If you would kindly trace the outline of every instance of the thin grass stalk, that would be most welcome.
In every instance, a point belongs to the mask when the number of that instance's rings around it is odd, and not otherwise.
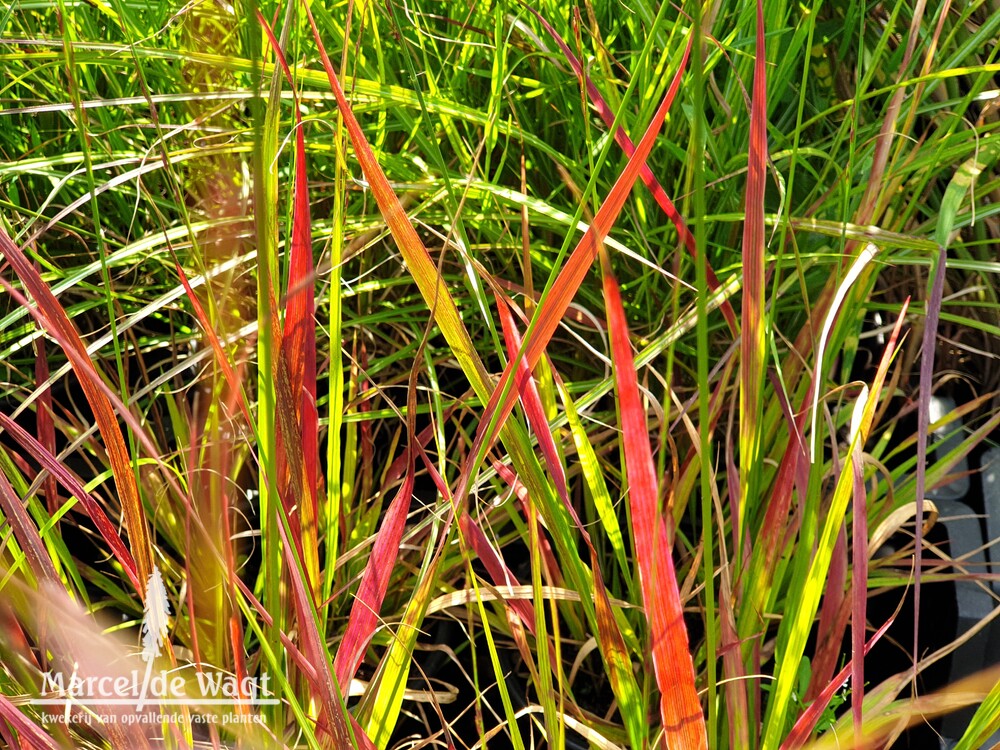
[[[693,117],[688,171],[693,189],[694,236],[696,285],[696,334],[698,401],[698,471],[700,479],[700,506],[705,594],[704,599],[706,651],[707,713],[706,731],[709,744],[718,740],[717,644],[720,636],[716,616],[714,569],[714,525],[712,521],[712,477],[710,395],[708,372],[710,353],[708,341],[708,282],[705,174],[704,157],[707,131],[703,113],[705,108],[704,45],[708,35],[703,24],[702,5],[695,2],[693,12],[693,50],[692,75]],[[729,487],[729,510],[737,520],[741,515],[742,499],[735,495],[738,485]],[[739,561],[742,557],[739,523],[733,525],[736,538],[733,557]]]

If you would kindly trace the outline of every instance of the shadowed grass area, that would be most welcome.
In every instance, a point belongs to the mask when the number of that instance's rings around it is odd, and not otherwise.
[[[938,717],[965,708],[960,747],[979,748],[1000,725],[994,664],[975,676],[955,671],[974,636],[931,619],[976,583],[985,603],[976,618],[988,641],[997,607],[993,541],[956,563],[942,491],[969,480],[968,513],[988,516],[985,453],[1000,437],[1000,280],[998,28],[992,4],[730,2],[535,4],[191,2],[64,1],[0,6],[0,285],[0,738],[9,747],[663,747],[678,748],[919,747],[947,726]],[[80,676],[69,709],[133,669],[183,675],[188,697],[142,706],[101,693],[88,721],[50,708],[54,675]],[[235,679],[224,701],[193,705],[190,691],[220,673]],[[956,409],[939,415],[936,397],[953,399]]]

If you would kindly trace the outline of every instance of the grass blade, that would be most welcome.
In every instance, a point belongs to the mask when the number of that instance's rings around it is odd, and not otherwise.
[[[917,455],[915,500],[916,498],[914,569],[915,573],[914,588],[914,622],[912,652],[914,669],[918,661],[919,611],[921,595],[924,501],[931,392],[933,383],[936,340],[944,287],[947,252],[945,246],[941,246],[934,264],[934,274],[930,282],[923,335],[919,380]]]
[[[139,580],[135,561],[103,509],[66,465],[5,414],[0,413],[0,427],[20,443],[22,447],[72,495],[78,499],[119,562],[137,591],[145,585]]]
[[[25,254],[11,239],[5,230],[0,229],[0,250],[37,304],[36,312],[45,329],[65,350],[93,412],[109,458],[122,508],[133,555],[137,565],[137,575],[140,581],[146,580],[152,571],[153,553],[145,516],[130,456],[108,394],[97,383],[100,377],[75,326]],[[9,293],[17,299],[22,296],[3,282]]]
[[[533,7],[525,5],[526,9],[534,15],[557,44],[579,80],[584,84],[589,98],[605,125],[610,129],[614,128],[614,138],[627,157],[631,157],[635,150],[635,145],[621,126],[614,127],[615,117],[613,111],[594,83],[592,78],[584,75],[582,63],[551,24]],[[648,165],[644,164],[640,172],[640,177],[663,212],[674,225],[683,244],[693,259],[697,260],[698,253],[694,237],[680,213],[659,182]],[[736,334],[739,328],[732,306],[728,300],[724,300],[720,307],[731,331]],[[714,294],[721,285],[712,267],[707,266],[706,271],[709,288]],[[683,72],[687,65],[692,43],[689,39],[679,71]]]
[[[739,425],[741,458],[740,465],[740,512],[736,521],[741,546],[744,537],[745,509],[750,502],[755,502],[757,465],[760,446],[759,422],[762,409],[761,394],[766,357],[765,335],[766,327],[764,304],[765,270],[764,252],[765,248],[764,199],[767,162],[768,158],[767,143],[766,64],[763,6],[762,0],[756,2],[756,44],[750,126],[748,166],[745,201],[745,219],[742,242],[743,291],[742,300],[740,371],[740,413]]]
[[[318,598],[320,585],[318,528],[317,523],[319,489],[319,423],[316,402],[316,371],[315,270],[312,253],[312,237],[304,130],[295,82],[280,46],[264,16],[258,8],[258,19],[292,90],[295,118],[294,211],[284,319],[280,352],[288,376],[301,451],[297,454],[278,448],[277,460],[279,482],[284,483],[287,472],[296,472],[300,481],[291,481],[291,486],[302,490],[292,502],[298,507],[298,516],[292,527],[298,532],[305,568],[313,594]],[[279,421],[279,446],[288,447],[288,441],[283,438],[283,423]]]
[[[394,567],[410,506],[414,484],[413,450],[408,448],[408,467],[403,482],[391,503],[379,530],[371,556],[366,567],[353,605],[345,634],[334,660],[334,670],[341,689],[345,693],[379,621],[378,614]]]
[[[472,451],[473,463],[463,477],[463,485],[457,494],[462,498],[475,469],[492,443],[497,431],[509,415],[521,386],[510,388],[521,358],[526,362],[526,371],[530,371],[535,367],[556,330],[618,216],[650,152],[679,87],[683,70],[679,70],[647,128],[638,146],[601,206],[585,234],[569,257],[547,296],[536,311],[518,356],[509,361],[483,415]]]
[[[601,570],[599,558],[589,533],[581,521],[568,495],[565,473],[545,414],[540,395],[531,372],[527,368],[527,363],[522,359],[519,364],[518,383],[521,390],[520,396],[528,419],[537,438],[548,469],[555,480],[557,492],[590,553],[598,643],[612,686],[633,745],[640,744],[646,731],[641,718],[645,713],[622,633],[615,619]],[[509,304],[497,292],[497,302],[509,356],[514,357],[522,345]]]
[[[684,750],[708,747],[705,720],[696,690],[694,672],[665,519],[659,509],[659,494],[645,412],[641,399],[621,296],[606,255],[602,253],[605,298],[610,332],[624,454],[637,564],[644,605],[649,626],[655,675],[661,693],[660,708],[666,747]]]

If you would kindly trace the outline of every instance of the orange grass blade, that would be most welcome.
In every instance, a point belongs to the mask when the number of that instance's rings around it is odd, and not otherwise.
[[[641,399],[621,296],[606,255],[602,254],[606,311],[610,331],[621,432],[636,557],[646,617],[649,624],[654,671],[661,694],[660,708],[666,747],[679,750],[707,748],[707,739],[705,720],[695,685],[695,676],[665,518],[660,511],[658,486],[644,407]]]
[[[761,407],[760,397],[765,363],[764,275],[765,257],[764,199],[767,156],[766,62],[762,0],[757,0],[756,48],[750,126],[748,168],[745,203],[745,218],[742,248],[743,282],[742,307],[742,330],[740,360],[740,511],[738,515],[739,539],[743,539],[745,516],[744,509],[757,500],[749,496],[753,489],[752,477],[756,472],[759,448],[758,424]]]
[[[472,452],[474,459],[484,454],[511,411],[522,386],[520,381],[511,389],[511,380],[518,372],[519,362],[523,359],[527,366],[521,372],[530,372],[536,365],[557,328],[616,220],[650,152],[679,87],[683,72],[682,67],[677,72],[640,142],[579,243],[570,256],[550,290],[548,295],[537,309],[533,320],[534,328],[529,330],[527,339],[522,345],[518,356],[509,361],[483,415]],[[469,467],[463,476],[463,484],[458,493],[459,498],[463,497],[475,467]],[[524,376],[518,373],[518,381]]]
[[[557,44],[579,80],[584,83],[589,97],[606,127],[610,128],[614,125],[615,115],[590,77],[584,75],[581,62],[551,24],[536,10],[528,5],[524,5],[537,19]],[[674,225],[682,242],[693,259],[697,260],[698,255],[694,236],[676,207],[647,164],[642,166],[640,178],[664,213]],[[631,157],[635,150],[635,145],[620,125],[614,132],[614,138],[627,157]],[[720,307],[731,330],[734,334],[738,333],[739,327],[731,304],[727,298]],[[711,292],[716,293],[720,286],[718,279],[712,268],[706,264],[706,273],[708,285]],[[690,39],[680,66],[680,72],[686,68],[691,47]]]
[[[418,288],[431,309],[436,322],[451,348],[463,371],[480,397],[486,398],[490,376],[478,356],[453,299],[426,247],[420,239],[377,161],[347,100],[322,41],[308,3],[303,2],[324,68],[355,151],[356,157],[375,200]]]
[[[24,253],[11,239],[4,230],[0,230],[0,250],[38,306],[26,305],[42,326],[66,352],[92,410],[108,455],[122,509],[139,579],[145,582],[152,571],[152,546],[131,460],[111,402],[106,392],[96,383],[101,379],[76,328],[58,301]],[[8,292],[20,302],[25,298],[4,282]],[[140,586],[140,597],[144,593]]]
[[[199,298],[192,287],[186,273],[175,256],[174,261],[178,276],[192,305],[195,316],[207,338],[215,356],[215,360],[220,367],[227,384],[233,393],[243,393],[240,379],[237,375]],[[249,424],[253,423],[250,417],[245,398],[240,398],[239,403],[242,414]]]

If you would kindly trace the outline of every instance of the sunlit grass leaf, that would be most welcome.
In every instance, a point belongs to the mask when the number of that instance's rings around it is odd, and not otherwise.
[[[595,259],[604,239],[611,230],[651,150],[680,85],[683,72],[682,67],[677,72],[635,151],[603,202],[588,229],[566,262],[545,298],[537,309],[518,355],[509,361],[486,408],[478,430],[472,453],[476,461],[493,442],[497,432],[512,411],[521,384],[512,387],[520,361],[524,359],[528,371],[533,370],[546,348]],[[476,467],[471,465],[462,480],[467,484]]]
[[[84,510],[94,523],[102,537],[107,543],[137,591],[142,587],[137,575],[136,564],[131,554],[101,506],[63,462],[50,452],[14,421],[4,414],[0,413],[0,427],[20,443],[24,450],[46,470],[73,496],[83,505]]]
[[[565,474],[544,410],[535,380],[523,358],[519,366],[518,384],[521,389],[520,397],[530,424],[538,440],[547,468],[555,481],[557,493],[590,553],[591,567],[594,578],[594,599],[600,652],[607,668],[613,691],[618,701],[632,742],[639,743],[645,731],[642,719],[644,708],[621,631],[615,619],[601,569],[600,560],[589,533],[581,521],[569,498]],[[514,357],[523,345],[507,300],[498,293],[496,298],[509,357]]]
[[[579,80],[584,84],[591,103],[596,109],[606,127],[613,128],[615,120],[615,115],[595,84],[592,76],[585,76],[582,63],[550,23],[532,6],[525,4],[525,8],[534,15],[557,44]],[[683,244],[693,259],[697,259],[698,254],[694,237],[680,213],[647,164],[642,166],[640,177],[663,212],[674,225]],[[614,132],[615,139],[627,157],[631,157],[635,150],[635,145],[621,126],[616,126]],[[724,300],[720,307],[726,320],[735,335],[739,329],[732,306],[728,300]],[[706,272],[709,289],[714,292],[721,286],[711,266],[706,265]],[[691,41],[689,40],[679,70],[683,71],[686,67],[689,58]]]
[[[295,414],[294,427],[299,433],[297,441],[289,440],[285,420],[279,420],[277,466],[279,483],[285,484],[289,472],[296,473],[288,484],[299,491],[288,506],[298,508],[293,525],[302,549],[303,562],[314,597],[319,595],[320,577],[319,573],[318,502],[321,493],[319,463],[319,424],[316,400],[317,386],[316,365],[315,270],[312,253],[312,231],[304,131],[295,83],[280,45],[259,9],[258,18],[292,91],[295,117],[294,209],[286,296],[284,302],[285,314],[281,339],[280,354],[289,382],[293,404],[278,404],[281,409],[292,408]],[[279,487],[279,491],[289,492],[287,488]]]
[[[659,493],[645,411],[639,389],[624,310],[619,290],[606,256],[602,254],[606,311],[610,331],[622,441],[636,559],[650,637],[654,670],[661,695],[660,709],[666,746],[686,750],[708,747],[705,721],[695,684],[695,676],[665,517],[659,507]]]
[[[764,206],[767,160],[767,106],[766,65],[763,0],[756,2],[756,41],[750,122],[748,168],[745,197],[745,218],[742,241],[743,284],[740,350],[740,405],[739,409],[741,510],[751,501],[756,487],[757,464],[761,438],[759,421],[762,408],[761,397],[766,354],[765,281],[765,239]],[[739,540],[743,539],[745,517],[742,511],[736,520],[739,531]]]
[[[64,350],[71,363],[93,412],[109,458],[120,500],[139,580],[144,580],[151,574],[153,562],[152,547],[130,455],[105,385],[96,369],[76,328],[58,301],[24,253],[11,239],[4,229],[0,228],[0,250],[38,306],[33,311],[40,323]],[[9,294],[27,307],[33,307],[15,290],[4,281]]]
[[[763,746],[767,748],[778,748],[785,730],[785,721],[791,708],[791,697],[806,644],[828,573],[838,533],[854,490],[854,445],[863,445],[869,434],[891,360],[896,352],[906,308],[905,303],[888,342],[859,415],[845,464],[836,484],[829,507],[820,522],[820,532],[805,575],[794,582],[789,594],[796,603],[796,609],[788,612],[781,622],[776,650],[776,682],[771,694]]]

